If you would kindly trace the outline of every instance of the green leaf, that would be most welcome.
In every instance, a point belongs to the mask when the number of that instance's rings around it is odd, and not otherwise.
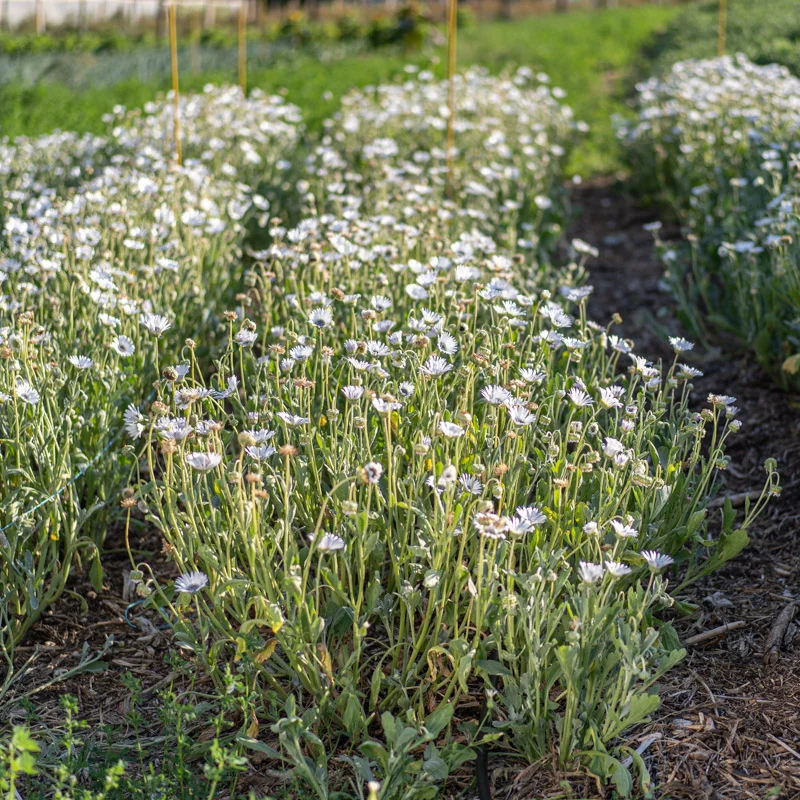
[[[657,710],[660,705],[660,699],[657,694],[640,694],[634,696],[628,704],[627,713],[621,722],[626,727],[636,724],[645,720],[649,715]]]
[[[452,703],[443,703],[425,719],[424,725],[430,734],[432,738],[436,738],[449,724],[454,714],[454,707]]]
[[[717,552],[718,559],[723,563],[737,556],[750,542],[746,529],[740,528],[721,538],[721,545]]]
[[[687,534],[690,536],[697,532],[700,528],[706,516],[706,509],[701,509],[701,510],[694,512],[689,519],[687,526]]]
[[[356,736],[362,733],[366,726],[366,722],[361,705],[356,695],[352,692],[348,692],[345,710],[342,718],[346,730],[350,736]]]
[[[512,674],[505,665],[495,660],[487,659],[475,661],[475,667],[485,672],[489,675],[496,676],[511,677]]]
[[[264,754],[274,759],[279,760],[283,759],[281,753],[268,745],[258,740],[245,736],[238,736],[236,739],[237,743],[241,744],[248,749],[257,752]]]
[[[631,774],[625,766],[618,760],[612,759],[614,763],[611,775],[611,779],[617,790],[622,797],[629,797],[633,789],[633,782]]]
[[[96,553],[90,568],[90,581],[93,588],[98,592],[102,592],[104,572],[98,552]]]
[[[12,735],[12,747],[18,751],[36,753],[40,751],[38,744],[33,739],[27,729],[19,726],[15,726]]]

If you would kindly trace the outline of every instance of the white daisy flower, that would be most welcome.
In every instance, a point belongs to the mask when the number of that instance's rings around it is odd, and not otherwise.
[[[87,370],[94,366],[94,361],[90,358],[86,356],[76,355],[71,355],[68,359],[71,364],[78,369],[83,370]]]
[[[200,571],[194,571],[183,574],[175,580],[175,590],[181,593],[192,594],[197,594],[209,585],[209,580],[206,574]]]
[[[116,337],[111,343],[111,348],[119,355],[124,358],[131,357],[135,352],[135,346],[131,339],[123,335],[121,335]]]
[[[211,471],[220,465],[222,461],[222,455],[211,452],[197,452],[195,453],[189,453],[185,455],[185,462],[196,471],[203,472]]]

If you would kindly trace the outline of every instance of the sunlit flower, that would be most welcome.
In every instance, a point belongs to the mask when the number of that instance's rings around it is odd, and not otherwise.
[[[39,403],[40,399],[40,394],[26,379],[17,378],[15,385],[15,392],[17,397],[25,403],[29,405],[35,405]]]
[[[211,452],[197,452],[195,453],[189,453],[185,455],[185,460],[187,464],[195,470],[201,472],[207,472],[213,470],[221,464],[222,460],[222,455]]]
[[[94,361],[90,358],[86,356],[76,355],[71,355],[68,359],[71,364],[78,369],[83,370],[87,370],[94,366]]]
[[[368,483],[373,484],[378,484],[383,473],[383,467],[380,463],[374,462],[369,462],[364,467],[364,474]]]
[[[317,550],[324,552],[336,552],[345,550],[346,546],[344,539],[337,535],[329,532],[324,532],[317,542]],[[309,542],[314,542],[315,538],[312,533],[308,536]]]
[[[166,316],[158,314],[142,314],[140,318],[141,325],[153,335],[158,337],[171,327],[171,323]]]
[[[620,562],[608,560],[604,562],[605,570],[615,578],[623,577],[631,572],[631,568]]]
[[[580,560],[578,570],[581,580],[587,584],[593,584],[602,579],[604,572],[604,568],[603,564],[597,564]]]
[[[593,402],[590,396],[584,391],[577,387],[573,387],[568,393],[569,398],[578,408],[591,406]]]
[[[115,337],[111,344],[112,349],[122,357],[126,358],[132,356],[135,352],[135,346],[131,339],[123,335]]]
[[[143,433],[145,429],[145,425],[146,421],[135,405],[130,404],[124,412],[124,426],[129,436],[137,440]]]
[[[446,421],[440,421],[439,425],[439,429],[442,434],[449,438],[456,438],[462,436],[465,432],[463,428],[454,423]]]
[[[175,580],[175,588],[179,593],[192,594],[196,594],[200,592],[209,585],[209,580],[206,574],[200,571],[194,571],[183,574]]]
[[[649,550],[645,550],[641,552],[641,554],[651,570],[656,571],[668,566],[674,562],[674,559],[668,555],[662,554],[656,551]]]
[[[638,532],[632,524],[623,522],[615,519],[610,523],[616,535],[621,538],[634,538],[638,537]]]
[[[453,369],[452,365],[448,363],[445,359],[439,356],[432,355],[427,360],[424,365],[420,367],[419,371],[431,377],[436,377],[444,375]]]

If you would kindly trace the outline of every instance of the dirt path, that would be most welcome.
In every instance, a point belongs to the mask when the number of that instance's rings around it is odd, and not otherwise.
[[[797,399],[780,391],[746,355],[737,355],[734,343],[726,343],[725,352],[695,357],[692,362],[706,374],[694,384],[693,402],[700,405],[710,391],[736,396],[744,425],[729,446],[732,465],[724,474],[724,494],[735,494],[761,488],[764,478],[763,462],[769,455],[777,458],[785,491],[770,505],[751,532],[751,546],[724,570],[692,589],[687,599],[702,607],[696,617],[675,622],[682,640],[726,623],[743,622],[743,627],[690,649],[684,662],[668,676],[662,689],[663,705],[656,723],[641,731],[637,739],[660,736],[646,751],[658,797],[688,799],[800,798],[800,647],[782,646],[774,664],[762,663],[766,638],[776,618],[792,599],[797,599],[800,574],[800,410]],[[623,316],[622,331],[637,343],[637,352],[650,358],[671,357],[660,327],[675,335],[683,332],[671,311],[671,298],[659,289],[661,268],[653,252],[652,237],[641,225],[658,218],[659,213],[638,207],[609,181],[580,187],[573,198],[580,215],[570,233],[598,246],[601,256],[589,265],[594,292],[589,308],[601,322],[616,310]],[[666,226],[661,235],[677,236],[679,232]]]

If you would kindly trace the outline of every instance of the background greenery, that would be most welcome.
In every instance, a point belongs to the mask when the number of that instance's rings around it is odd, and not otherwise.
[[[554,84],[563,88],[578,118],[587,122],[593,131],[573,157],[568,171],[584,174],[614,171],[620,167],[619,153],[610,122],[611,114],[627,112],[626,100],[636,77],[643,73],[642,51],[676,14],[676,7],[645,6],[542,16],[508,22],[473,23],[459,32],[458,65],[483,64],[494,73],[519,64],[549,73]],[[409,62],[424,65],[444,76],[444,47],[429,44],[417,53],[391,47],[327,59],[296,46],[279,64],[249,68],[248,85],[273,92],[286,88],[288,99],[302,107],[308,125],[314,130],[335,109],[342,94],[350,88],[390,80]],[[0,86],[0,134],[11,136],[40,134],[57,128],[100,133],[106,129],[101,117],[114,105],[139,106],[170,86],[168,72],[160,79],[147,82],[131,77],[112,85],[79,89],[48,81],[31,86],[17,80]],[[189,64],[182,63],[181,89],[194,91],[207,82],[235,82],[235,69],[189,72]]]
[[[800,4],[795,0],[728,0],[728,17],[726,31],[726,51],[731,54],[742,52],[757,64],[781,63],[796,73],[800,72]],[[711,58],[716,56],[716,44],[719,5],[717,0],[709,0],[686,7],[672,17],[663,33],[654,39],[645,50],[645,57],[652,62],[653,72],[661,72],[677,61],[692,58]]]

